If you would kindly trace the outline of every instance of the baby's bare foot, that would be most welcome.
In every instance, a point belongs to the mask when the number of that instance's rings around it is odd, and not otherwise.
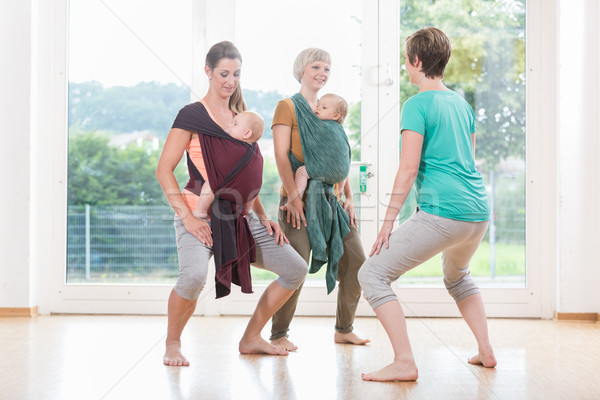
[[[366,381],[376,381],[380,382],[395,381],[416,381],[418,377],[418,370],[414,362],[404,362],[396,361],[391,364],[377,371],[370,373],[361,375],[362,379]]]
[[[163,361],[164,365],[175,366],[189,366],[190,364],[189,362],[181,352],[181,346],[180,342],[166,343],[166,349],[165,353],[163,357]]]
[[[358,336],[353,332],[345,333],[341,333],[336,331],[334,335],[334,343],[345,344],[364,345],[370,342],[370,339],[363,339]]]
[[[208,218],[208,214],[207,210],[199,210],[197,209],[192,212],[192,213],[195,217],[199,218],[204,219]]]
[[[243,338],[242,339],[239,344],[239,350],[241,354],[260,354],[281,355],[283,356],[288,355],[288,351],[277,347],[269,343],[260,337],[255,339]]]
[[[271,344],[276,347],[282,350],[290,352],[291,351],[295,351],[299,348],[298,347],[286,337],[282,337],[280,338],[271,340]]]

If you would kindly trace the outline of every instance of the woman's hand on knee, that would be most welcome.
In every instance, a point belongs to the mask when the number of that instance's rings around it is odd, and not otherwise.
[[[194,216],[190,213],[184,220],[183,218],[184,226],[187,231],[197,238],[201,242],[205,245],[209,247],[213,247],[213,243],[212,232],[210,226],[206,220],[198,218]]]
[[[300,197],[296,197],[295,199],[291,201],[288,198],[288,202],[279,209],[283,210],[287,212],[287,216],[286,221],[292,224],[292,227],[300,229],[302,223],[306,228],[307,224],[304,212],[305,207],[304,203]]]
[[[276,244],[280,244],[282,247],[285,243],[289,243],[289,241],[277,223],[269,219],[261,219],[260,221],[262,225],[266,227],[269,235],[274,236]]]
[[[379,254],[379,253],[384,243],[387,250],[389,247],[389,238],[391,234],[393,227],[393,221],[385,221],[369,254],[369,258],[374,254]]]

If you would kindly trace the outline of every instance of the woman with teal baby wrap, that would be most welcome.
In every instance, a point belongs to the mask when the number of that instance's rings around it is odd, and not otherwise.
[[[343,246],[342,239],[350,232],[348,216],[338,201],[334,189],[334,184],[342,181],[348,176],[351,158],[350,146],[342,125],[332,120],[322,120],[317,117],[301,94],[297,93],[291,97],[298,122],[305,163],[300,162],[291,151],[287,154],[294,173],[303,164],[311,178],[308,182],[306,202],[306,220],[315,222],[306,225],[309,240],[311,245],[312,251],[309,273],[317,273],[323,265],[327,263],[326,282],[328,295],[335,287],[338,269],[338,263],[343,253]],[[327,141],[323,142],[322,137],[327,137]]]
[[[321,49],[309,48],[299,54],[294,64],[294,75],[301,85],[299,93],[280,101],[276,109],[272,125],[276,160],[282,184],[279,219],[282,228],[294,248],[310,265],[310,272],[316,272],[327,262],[326,279],[328,294],[334,289],[336,280],[339,281],[334,341],[338,343],[365,344],[370,340],[358,337],[353,331],[353,323],[361,291],[357,276],[358,270],[364,261],[365,256],[357,228],[351,188],[349,184],[344,185],[344,193],[339,193],[339,185],[335,184],[348,176],[350,162],[350,148],[343,127],[337,122],[320,120],[314,113],[318,100],[318,93],[328,80],[331,62],[329,53]],[[300,287],[273,317],[271,340],[272,344],[288,351],[296,350],[297,346],[288,339],[288,333],[301,289]],[[294,178],[295,170],[302,165],[306,167],[310,180],[304,199],[299,197]],[[346,200],[341,203],[342,194]]]

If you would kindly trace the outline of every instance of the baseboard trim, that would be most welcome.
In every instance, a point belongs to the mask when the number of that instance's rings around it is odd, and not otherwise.
[[[38,315],[38,306],[32,307],[17,307],[19,308],[12,307],[6,308],[0,307],[0,317],[32,317]]]
[[[595,322],[600,321],[600,313],[567,313],[555,312],[555,319],[561,321],[576,321],[585,322],[583,321]]]

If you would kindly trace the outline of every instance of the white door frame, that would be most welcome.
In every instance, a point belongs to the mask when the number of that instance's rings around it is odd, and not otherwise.
[[[544,25],[544,21],[556,21],[556,4],[543,4],[538,0],[527,2],[526,45],[527,96],[526,197],[527,210],[526,215],[526,284],[524,288],[480,288],[488,315],[498,317],[552,317],[554,291],[551,283],[556,271],[556,252],[543,249],[556,249],[557,217],[556,189],[557,185],[556,175],[557,135],[555,120],[542,118],[542,110],[548,110],[551,116],[556,114],[556,87],[543,83],[556,82],[556,52],[553,39],[557,34],[555,24]],[[377,214],[383,220],[390,189],[398,166],[399,106],[398,101],[399,88],[397,80],[402,46],[398,33],[399,22],[399,3],[394,0],[378,0],[378,22],[379,43],[377,56],[370,54],[368,60],[377,60],[376,66],[363,65],[363,74],[373,68],[379,71],[377,106],[378,143],[365,146],[369,152],[378,149],[379,153],[373,159],[378,160],[377,176],[379,200]],[[405,287],[399,288],[394,285],[397,294],[405,309],[406,315],[431,316],[460,316],[457,308],[445,288]],[[363,237],[365,248],[369,248],[376,234],[369,232],[370,237]],[[370,113],[375,113],[375,105],[371,105]],[[544,47],[541,43],[549,43]]]

